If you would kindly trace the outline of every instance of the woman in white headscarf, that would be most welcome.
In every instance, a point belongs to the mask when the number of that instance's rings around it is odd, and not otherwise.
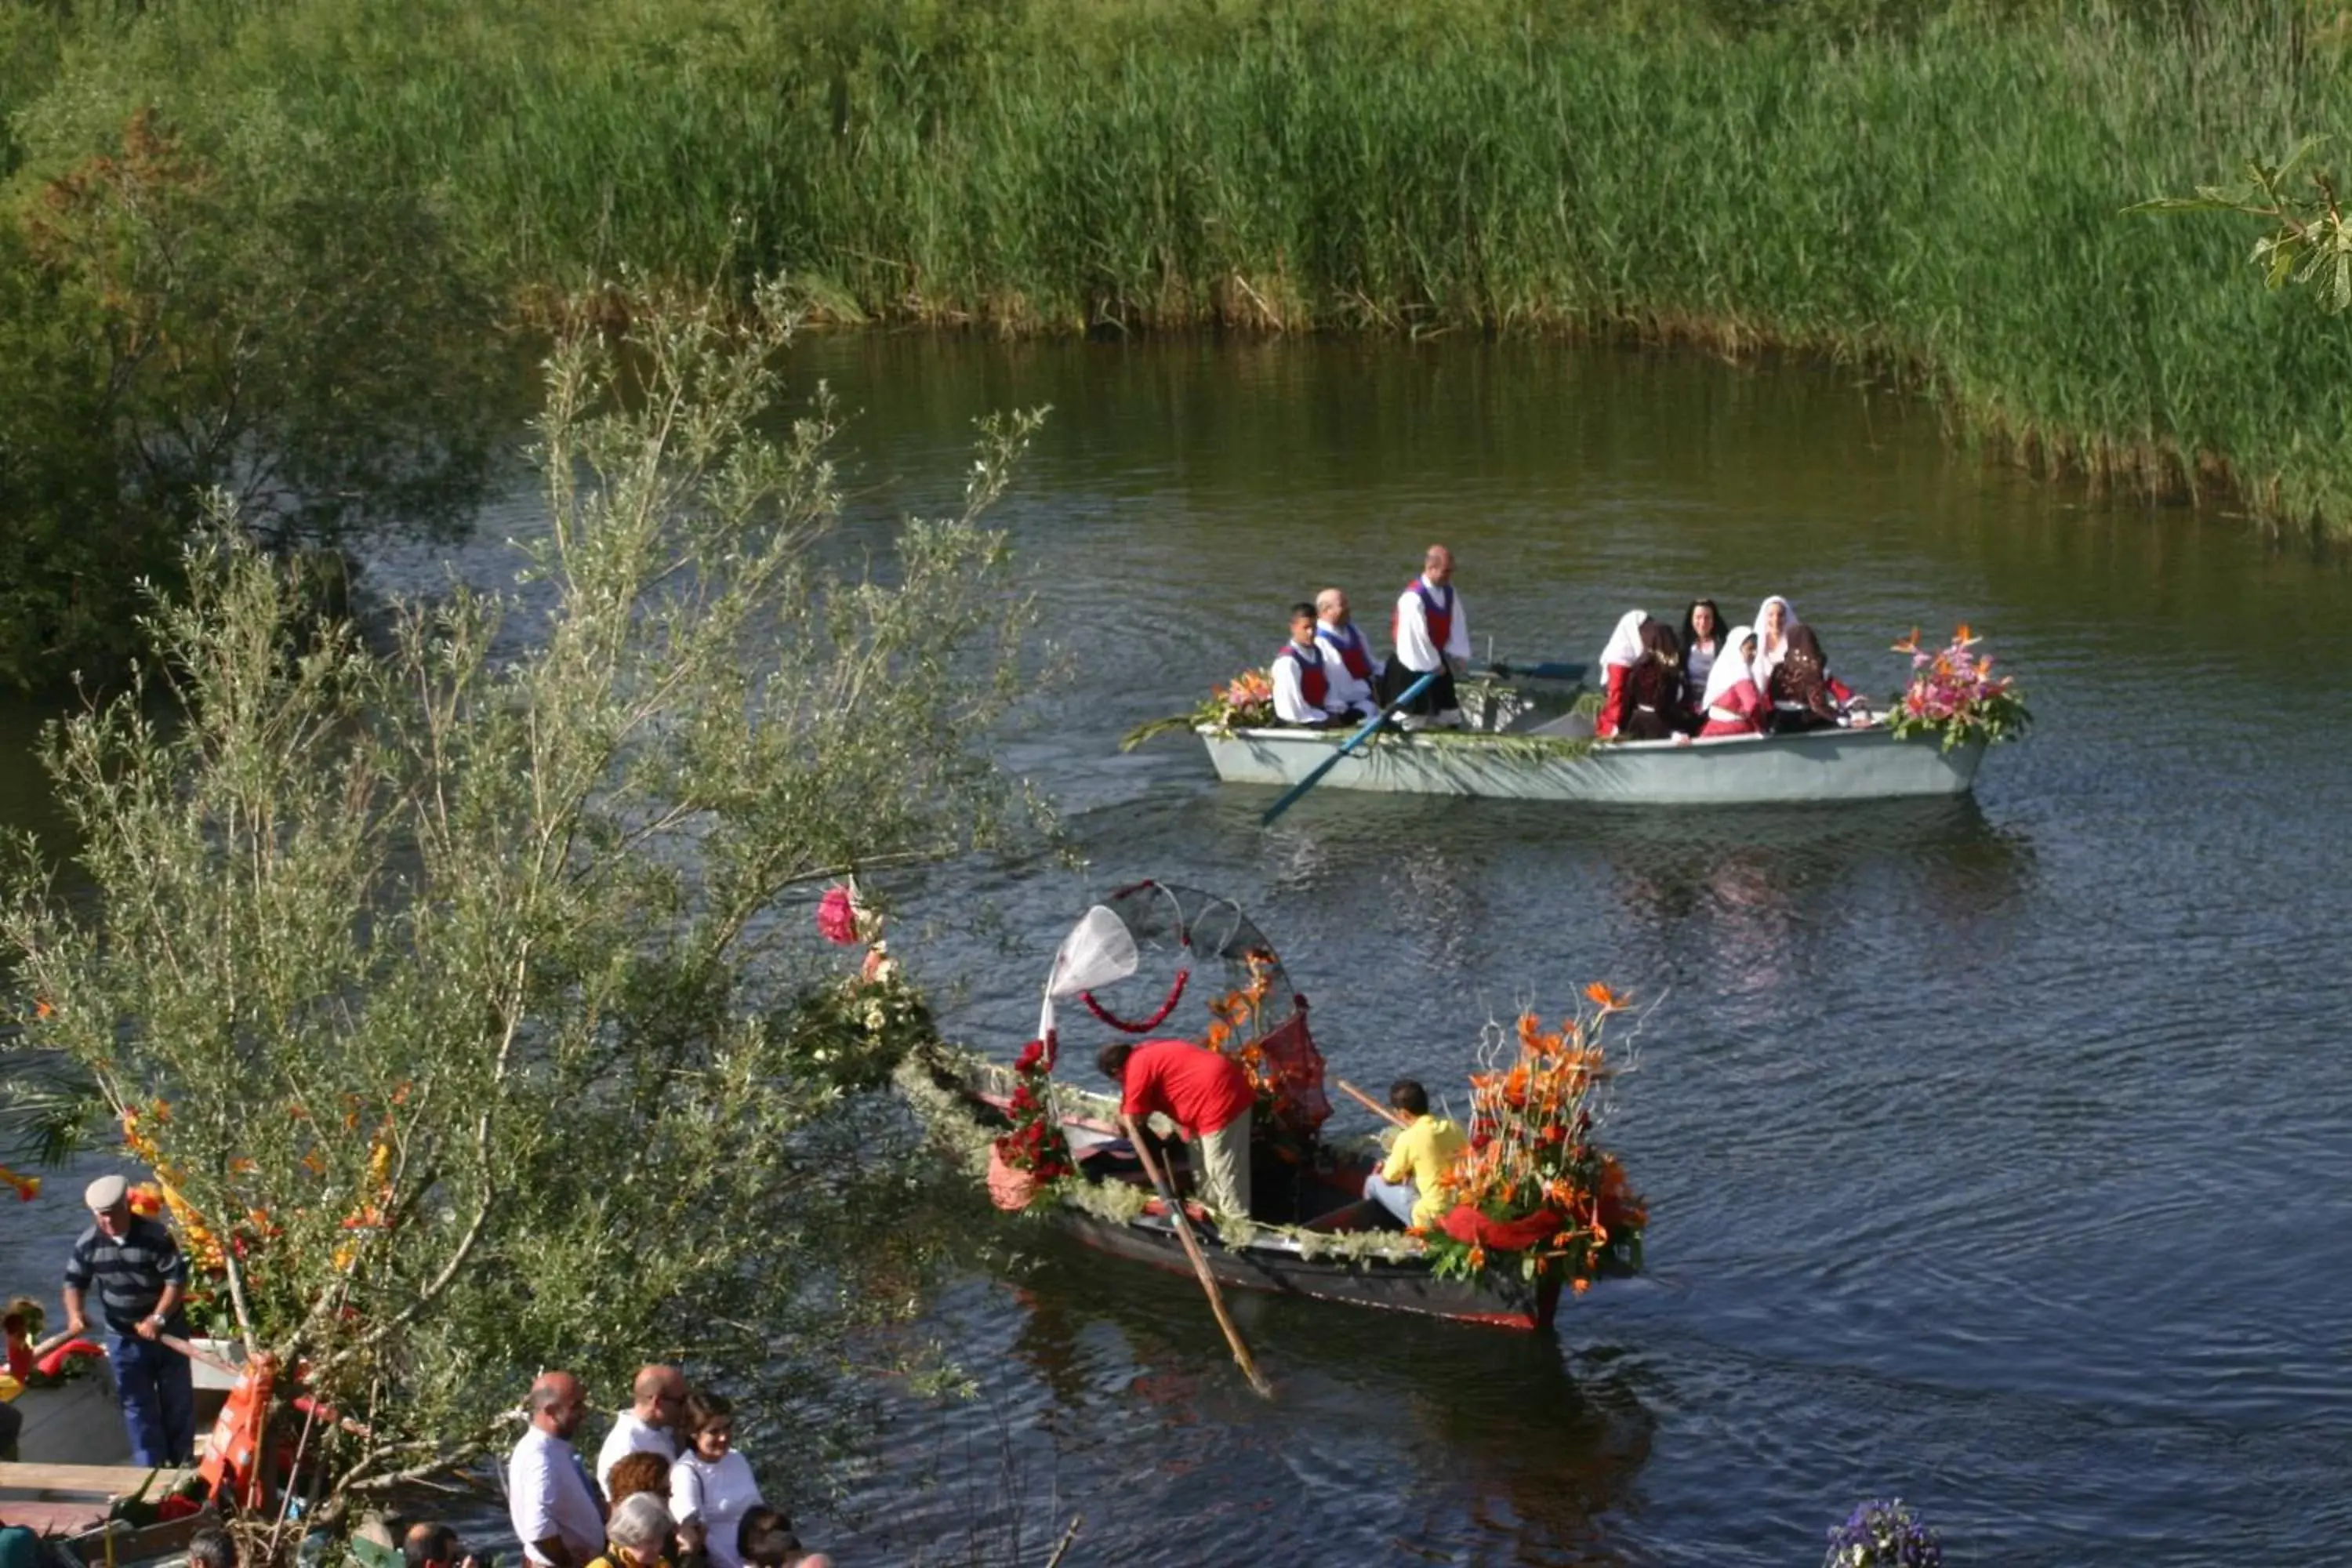
[[[1767,704],[1751,674],[1751,660],[1759,649],[1759,638],[1748,626],[1732,628],[1711,668],[1701,711],[1705,722],[1699,731],[1699,738],[1761,733]]]
[[[1605,684],[1603,702],[1595,719],[1594,733],[1601,739],[1615,738],[1622,725],[1625,710],[1625,687],[1630,670],[1643,652],[1640,628],[1647,618],[1645,611],[1636,609],[1626,612],[1618,621],[1599,658]]]
[[[1787,655],[1787,632],[1799,619],[1793,605],[1786,597],[1773,594],[1761,600],[1750,626],[1759,643],[1749,673],[1759,692],[1768,691],[1770,675]]]

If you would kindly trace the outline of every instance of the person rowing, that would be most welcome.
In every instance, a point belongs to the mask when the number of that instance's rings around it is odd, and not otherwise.
[[[1098,1070],[1121,1088],[1121,1113],[1140,1130],[1154,1112],[1167,1116],[1192,1143],[1200,1196],[1212,1211],[1229,1218],[1248,1218],[1252,1195],[1250,1141],[1256,1093],[1240,1062],[1187,1040],[1158,1037],[1133,1046],[1119,1041],[1103,1047],[1097,1058]]]
[[[1452,583],[1454,562],[1447,546],[1433,543],[1425,553],[1423,571],[1400,594],[1392,618],[1394,654],[1383,668],[1380,695],[1384,706],[1394,702],[1421,675],[1435,673],[1435,681],[1405,709],[1405,728],[1417,728],[1432,723],[1456,728],[1463,722],[1454,681],[1467,671],[1471,646],[1465,606]]]
[[[1468,1144],[1456,1122],[1432,1115],[1424,1086],[1413,1079],[1398,1079],[1391,1087],[1389,1102],[1402,1127],[1381,1165],[1367,1177],[1362,1195],[1378,1203],[1402,1225],[1422,1230],[1434,1229],[1452,1205],[1448,1182],[1453,1167]]]

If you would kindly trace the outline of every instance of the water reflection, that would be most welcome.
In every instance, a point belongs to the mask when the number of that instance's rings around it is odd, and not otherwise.
[[[1604,1352],[1580,1357],[1573,1372],[1559,1341],[1299,1301],[1235,1298],[1235,1316],[1278,1385],[1275,1403],[1259,1406],[1239,1389],[1217,1331],[1191,1280],[1118,1263],[1058,1239],[1039,1246],[1006,1291],[1016,1322],[990,1397],[993,1408],[1022,1407],[1053,1447],[1053,1468],[1064,1480],[1102,1466],[1121,1472],[1129,1488],[1214,1495],[1206,1516],[1187,1516],[1186,1525],[1256,1561],[1380,1561],[1574,1562],[1622,1560],[1616,1527],[1653,1448],[1655,1423],[1631,1377]],[[1045,1399],[1036,1405],[1003,1378],[1013,1365]],[[1245,1435],[1230,1427],[1238,1398],[1255,1417]],[[1493,1540],[1465,1558],[1465,1527]],[[1127,1551],[1088,1531],[1099,1551]]]

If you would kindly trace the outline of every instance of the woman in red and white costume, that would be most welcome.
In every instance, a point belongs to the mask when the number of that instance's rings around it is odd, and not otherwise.
[[[1594,735],[1602,740],[1616,739],[1622,725],[1625,710],[1625,688],[1629,671],[1643,652],[1640,628],[1647,618],[1645,611],[1636,609],[1626,612],[1616,624],[1599,658],[1605,682],[1602,704],[1595,718]]]
[[[1758,639],[1751,628],[1742,626],[1731,629],[1711,669],[1702,706],[1703,723],[1698,738],[1761,734],[1767,705],[1750,673],[1750,662],[1758,647]]]

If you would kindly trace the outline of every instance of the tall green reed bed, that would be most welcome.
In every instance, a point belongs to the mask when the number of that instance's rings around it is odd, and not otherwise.
[[[89,133],[95,108],[143,93],[192,119],[219,119],[258,94],[299,121],[354,179],[434,186],[478,257],[513,289],[555,284],[621,260],[683,272],[786,268],[833,314],[1063,331],[1186,327],[1622,331],[1819,351],[1908,373],[1945,395],[1963,426],[2038,458],[2160,490],[2229,479],[2267,516],[2352,528],[2352,331],[2292,295],[2266,295],[2241,265],[2250,236],[2220,220],[2122,216],[2129,203],[2209,179],[2305,130],[2352,129],[2352,91],[2326,18],[2297,0],[2219,5],[1701,0],[1629,6],[1591,0],[578,0],[486,9],[448,0],[185,0],[135,20],[89,25],[47,90]],[[54,156],[56,128],[35,103],[26,157]]]

